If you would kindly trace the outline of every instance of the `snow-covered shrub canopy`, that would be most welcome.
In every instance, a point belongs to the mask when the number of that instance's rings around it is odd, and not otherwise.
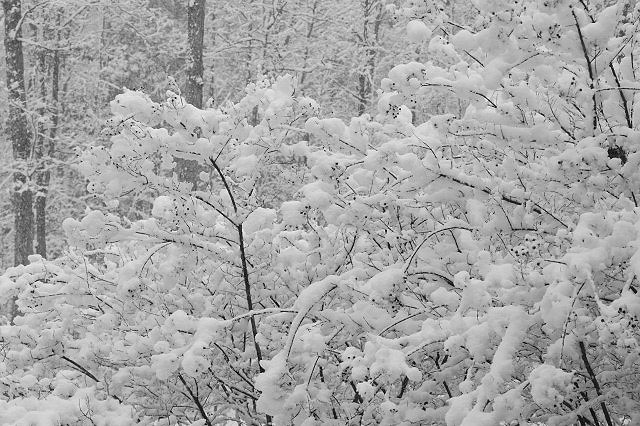
[[[2,328],[2,384],[7,401],[0,401],[7,422],[28,421],[34,415],[78,423],[90,418],[98,424],[131,424],[217,423],[231,417],[249,424],[437,424],[474,426],[542,422],[546,424],[637,424],[640,419],[637,277],[640,273],[640,227],[637,201],[640,155],[640,84],[636,82],[639,10],[626,2],[519,1],[474,1],[479,18],[472,26],[453,25],[441,7],[427,10],[415,1],[395,11],[406,20],[410,42],[427,43],[432,54],[449,56],[451,67],[415,62],[395,66],[384,81],[377,115],[355,117],[348,122],[319,116],[315,102],[297,94],[295,79],[287,76],[250,85],[242,101],[203,111],[186,103],[175,86],[159,104],[138,91],[126,91],[115,99],[105,132],[112,141],[82,153],[79,164],[93,191],[114,206],[118,198],[145,191],[156,194],[150,218],[130,223],[107,210],[87,212],[84,218],[63,223],[70,242],[69,255],[54,262],[33,257],[31,265],[10,269],[1,280],[3,298],[17,296],[22,315]],[[411,110],[436,91],[447,91],[469,105],[464,116],[438,115],[416,124]],[[275,205],[263,203],[261,178],[270,169],[288,180],[293,197]],[[178,159],[197,160],[201,181],[195,190],[172,173]],[[257,107],[257,125],[248,124]],[[297,167],[282,167],[285,158]]]

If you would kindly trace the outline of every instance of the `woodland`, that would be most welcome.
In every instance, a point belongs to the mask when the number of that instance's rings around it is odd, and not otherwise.
[[[640,426],[640,1],[624,0],[1,0],[0,116],[0,425],[39,426],[178,426],[249,425]]]

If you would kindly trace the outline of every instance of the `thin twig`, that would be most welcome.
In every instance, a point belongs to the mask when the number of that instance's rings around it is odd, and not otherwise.
[[[585,346],[583,341],[579,341],[579,346],[583,362],[592,382],[596,392],[597,396],[602,396],[601,388],[588,359]],[[604,401],[600,404],[608,426],[613,426],[613,424],[610,416],[608,410]]]
[[[178,376],[180,380],[187,390],[193,401],[196,405],[200,414],[205,421],[207,426],[213,426],[204,409],[199,399],[192,391],[181,374],[179,372]]]
[[[77,370],[81,372],[96,382],[100,382],[101,381],[97,378],[90,372],[85,368],[73,360],[69,358],[66,356],[62,356],[61,358],[68,362],[74,366],[75,366]]]
[[[214,158],[210,158],[210,161],[220,177],[227,192],[231,200],[234,211],[235,212],[237,213],[237,207],[234,196],[233,195],[229,186],[226,178],[217,164],[213,159]]]

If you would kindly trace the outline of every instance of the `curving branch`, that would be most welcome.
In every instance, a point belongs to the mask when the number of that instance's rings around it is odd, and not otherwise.
[[[76,370],[82,373],[88,377],[96,382],[100,382],[100,380],[94,375],[90,372],[84,367],[75,361],[71,359],[64,355],[60,358],[68,362],[74,366]]]
[[[201,417],[205,420],[205,424],[208,426],[213,426],[200,400],[197,395],[196,396],[186,382],[182,375],[179,372],[178,377],[179,379],[186,389],[194,403],[196,404],[197,408],[200,413]]]
[[[427,235],[414,250],[408,261],[406,262],[404,271],[407,272],[416,255],[429,238],[439,233],[448,231],[456,229],[461,229],[471,231],[472,229],[467,227],[461,226],[449,226],[451,227],[446,227],[432,232]]]
[[[581,357],[587,371],[597,394],[600,398],[602,396],[602,392],[599,383],[590,363],[587,356],[586,349],[585,345],[583,341],[578,341]],[[603,400],[600,404],[606,421],[608,426],[613,426],[613,424],[608,410],[604,401]]]

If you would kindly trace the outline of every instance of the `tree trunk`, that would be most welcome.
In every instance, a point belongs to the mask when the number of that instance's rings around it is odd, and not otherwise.
[[[374,0],[364,0],[362,4],[363,8],[363,22],[362,33],[360,36],[360,42],[364,48],[365,58],[363,69],[358,77],[358,86],[357,90],[358,102],[358,115],[363,115],[366,111],[373,93],[373,87],[372,83],[374,79],[376,66],[377,50],[379,46],[380,30],[380,26],[383,18],[384,10],[382,3]],[[374,34],[370,38],[370,32]],[[371,30],[368,25],[372,25]]]
[[[205,6],[206,0],[189,0],[187,8],[187,35],[188,39],[187,54],[187,77],[185,95],[186,101],[198,108],[202,108],[203,102],[203,49],[205,14]],[[192,185],[192,189],[196,189],[199,174],[197,162],[193,160],[177,159],[176,171],[179,179],[184,182],[190,182]]]
[[[46,106],[47,102],[47,51],[43,48],[39,48],[37,56],[37,65],[36,76],[39,95],[39,106],[37,110],[39,118],[39,121],[36,127],[37,134],[35,138],[34,155],[34,160],[36,164],[35,179],[34,213],[35,231],[35,252],[46,259],[46,218],[45,214],[47,184],[46,184],[48,169],[46,154],[48,141],[47,136],[46,120],[47,110]],[[40,41],[45,45],[46,41],[44,38]]]
[[[307,29],[305,51],[303,57],[302,65],[302,69],[299,81],[300,87],[303,87],[307,74],[306,68],[307,68],[309,60],[310,51],[312,43],[311,41],[315,26],[316,22],[316,18],[317,10],[319,6],[319,0],[315,0],[313,3],[310,14],[310,22],[307,23]]]
[[[35,251],[45,259],[47,255],[46,233],[46,205],[51,176],[51,161],[55,148],[55,139],[57,135],[60,60],[58,47],[60,37],[59,30],[56,30],[56,37],[49,68],[46,63],[46,51],[41,51],[38,63],[40,83],[40,95],[42,103],[47,107],[40,112],[42,117],[46,114],[50,114],[49,129],[41,128],[36,140],[37,145],[35,151],[38,162],[38,169],[36,173],[36,180],[37,190],[34,201],[35,221],[35,238],[36,242]],[[47,82],[50,70],[51,97],[49,102],[47,91]],[[58,11],[58,26],[62,12]],[[45,31],[43,43],[47,43]]]
[[[187,102],[199,108],[202,108],[203,90],[203,47],[204,35],[205,13],[205,6],[206,0],[190,0],[187,9],[187,35],[188,39],[187,64],[187,77],[185,95]]]
[[[14,215],[14,265],[28,264],[28,256],[33,253],[33,223],[32,194],[29,183],[29,175],[28,166],[32,145],[26,114],[26,100],[24,80],[24,63],[20,29],[21,17],[21,0],[3,0],[2,4],[4,12],[5,30],[4,42],[6,59],[6,82],[8,91],[9,115],[6,126],[7,135],[12,144],[13,158],[14,162],[13,177],[14,182],[12,200]],[[11,303],[9,315],[11,320],[15,316],[16,310],[15,303]]]

